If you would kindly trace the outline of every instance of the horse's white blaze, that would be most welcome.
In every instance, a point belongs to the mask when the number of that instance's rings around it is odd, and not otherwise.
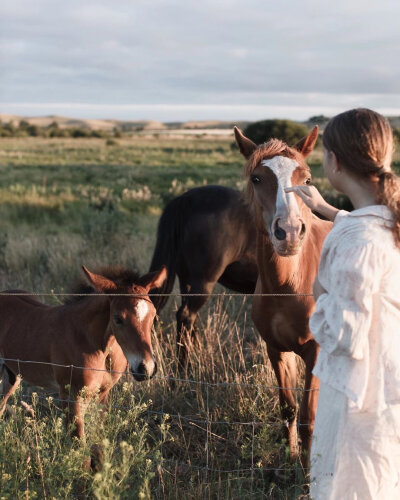
[[[286,216],[290,214],[300,215],[298,204],[294,193],[286,193],[284,189],[292,186],[292,181],[291,181],[294,170],[298,167],[298,163],[293,159],[282,156],[275,156],[275,157],[262,161],[262,165],[271,169],[277,178],[278,182],[276,205],[276,212],[277,216]]]
[[[148,313],[149,309],[149,306],[146,300],[139,300],[136,305],[135,307],[138,318],[141,323],[145,318]]]

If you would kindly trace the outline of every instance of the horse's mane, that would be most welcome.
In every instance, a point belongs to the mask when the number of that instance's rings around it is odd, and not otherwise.
[[[101,275],[113,281],[119,288],[112,293],[123,293],[134,283],[140,285],[141,277],[138,271],[116,266],[103,266],[105,267],[94,268],[93,273]],[[77,277],[70,287],[67,289],[67,293],[76,294],[89,294],[96,293],[96,290],[88,282],[85,278],[82,271],[81,276]],[[68,295],[64,300],[65,304],[75,303],[84,299],[86,295]]]
[[[281,140],[273,138],[267,142],[260,145],[256,148],[246,163],[244,168],[245,172],[245,175],[249,175],[256,167],[261,161],[267,157],[272,157],[280,154],[289,158],[295,158],[300,154],[296,149],[289,146]]]

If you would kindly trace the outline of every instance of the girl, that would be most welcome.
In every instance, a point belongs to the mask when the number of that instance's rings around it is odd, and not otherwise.
[[[314,186],[297,186],[286,190],[294,192],[312,209],[334,221],[334,225],[323,246],[318,276],[314,282],[315,311],[310,320],[310,328],[321,349],[314,372],[321,382],[311,455],[310,494],[314,500],[373,499],[391,500],[400,498],[400,180],[391,170],[393,139],[390,125],[384,117],[368,109],[354,109],[336,116],[328,124],[323,135],[324,155],[323,166],[326,177],[336,190],[347,195],[356,209],[352,212],[339,211],[325,202]]]

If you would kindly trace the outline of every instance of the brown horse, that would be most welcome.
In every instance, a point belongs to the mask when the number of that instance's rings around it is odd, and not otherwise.
[[[331,227],[331,223],[318,219],[294,193],[285,193],[285,188],[293,185],[310,184],[311,172],[305,160],[314,147],[318,134],[317,126],[293,148],[278,139],[272,139],[258,147],[235,127],[236,140],[241,152],[246,159],[245,174],[248,180],[247,197],[253,211],[257,234],[257,259],[259,274],[255,294],[311,294],[313,282],[317,273],[322,244]],[[319,351],[309,329],[308,321],[314,307],[314,301],[311,296],[254,296],[252,308],[252,318],[262,338],[266,341],[268,353],[280,387],[280,402],[283,417],[288,424],[288,441],[292,460],[297,456],[297,436],[296,425],[297,409],[295,393],[296,383],[296,363],[294,353],[300,356],[305,364],[305,388],[300,408],[300,435],[304,449],[309,452],[318,396],[319,380],[311,374]]]
[[[101,402],[105,402],[107,395],[126,369],[128,363],[135,379],[139,381],[153,376],[157,368],[151,345],[151,330],[156,311],[148,295],[151,289],[160,287],[166,278],[166,268],[140,277],[130,271],[114,268],[95,274],[82,267],[90,286],[80,283],[74,292],[90,294],[67,300],[66,304],[58,306],[45,305],[31,296],[19,295],[27,293],[19,290],[0,293],[0,354],[3,358],[11,383],[15,382],[15,375],[20,374],[27,383],[48,388],[58,388],[64,407],[69,407],[68,422],[75,422],[74,435],[84,439],[84,426],[83,417],[86,399],[98,394]]]

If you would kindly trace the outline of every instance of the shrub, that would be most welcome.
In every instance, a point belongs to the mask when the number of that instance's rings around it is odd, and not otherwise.
[[[282,140],[292,146],[309,133],[308,128],[303,124],[289,120],[273,119],[269,120],[265,120],[252,123],[245,128],[244,133],[247,137],[257,144],[260,144],[267,141],[271,138],[277,138]]]
[[[106,146],[118,146],[119,144],[117,140],[116,142],[116,140],[112,138],[108,138],[106,141]]]
[[[73,128],[75,129],[71,129],[70,133],[71,137],[75,138],[86,137],[90,137],[91,133],[89,130],[81,128]]]
[[[37,137],[41,135],[42,135],[42,131],[40,127],[38,125],[32,124],[33,125],[29,125],[26,129],[26,131],[30,136]]]

